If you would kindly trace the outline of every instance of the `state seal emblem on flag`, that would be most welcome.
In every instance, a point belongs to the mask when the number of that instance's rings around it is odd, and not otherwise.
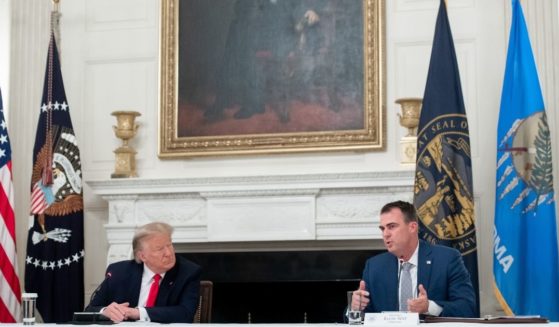
[[[548,204],[553,202],[553,182],[551,152],[552,153],[550,134],[545,112],[540,110],[524,119],[516,120],[500,142],[498,150],[499,156],[497,164],[497,169],[505,164],[505,169],[498,176],[497,187],[499,191],[497,195],[500,201],[508,195],[515,198],[511,205],[511,210],[528,199],[532,199],[523,211],[524,214],[535,209],[538,205],[543,203]]]
[[[32,236],[33,244],[49,240],[65,243],[71,235],[71,230],[57,228],[48,232],[45,227],[45,214],[52,216],[63,216],[83,210],[81,164],[77,142],[72,130],[63,126],[51,156],[48,141],[39,152],[33,167],[32,179],[31,214],[38,214],[38,222],[43,233],[34,232]],[[44,179],[45,174],[53,177],[47,184]],[[59,107],[57,102],[55,108]],[[62,105],[68,106],[64,102]]]
[[[451,114],[436,117],[421,130],[418,139],[418,153],[414,192],[416,198],[421,205],[417,208],[418,216],[426,228],[422,232],[426,234],[421,236],[427,240],[446,240],[453,241],[459,251],[464,254],[476,249],[474,217],[474,206],[471,185],[469,185],[467,175],[471,169],[466,163],[471,161],[468,131],[468,125],[465,115],[459,114]]]

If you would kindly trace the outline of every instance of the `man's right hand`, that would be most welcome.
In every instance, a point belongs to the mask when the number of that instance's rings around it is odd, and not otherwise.
[[[117,302],[112,302],[111,304],[104,308],[104,309],[101,313],[116,323],[122,322],[128,318],[126,313],[129,307],[129,303],[127,302],[121,304],[115,303]]]
[[[366,286],[365,282],[361,279],[358,290],[354,291],[352,297],[351,309],[355,310],[359,309],[359,311],[363,311],[366,308],[370,301],[369,298],[370,293],[366,291]]]

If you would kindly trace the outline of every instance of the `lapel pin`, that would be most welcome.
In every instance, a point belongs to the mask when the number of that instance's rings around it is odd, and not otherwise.
[[[426,263],[428,265],[430,265],[431,264],[431,260],[427,260]]]

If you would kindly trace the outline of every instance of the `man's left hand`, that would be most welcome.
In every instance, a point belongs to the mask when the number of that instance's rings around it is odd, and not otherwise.
[[[138,320],[140,319],[140,315],[139,310],[140,309],[136,308],[127,307],[125,310],[125,315],[126,319],[131,320]]]
[[[429,302],[426,290],[425,289],[421,283],[418,287],[419,293],[417,298],[413,299],[408,299],[407,303],[408,305],[408,311],[420,313],[420,314],[428,312],[429,306]]]

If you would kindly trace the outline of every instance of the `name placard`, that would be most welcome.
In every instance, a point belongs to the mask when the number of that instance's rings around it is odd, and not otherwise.
[[[410,312],[383,312],[381,313],[366,313],[364,319],[364,325],[375,326],[397,325],[400,326],[414,326],[419,325],[419,314]]]

